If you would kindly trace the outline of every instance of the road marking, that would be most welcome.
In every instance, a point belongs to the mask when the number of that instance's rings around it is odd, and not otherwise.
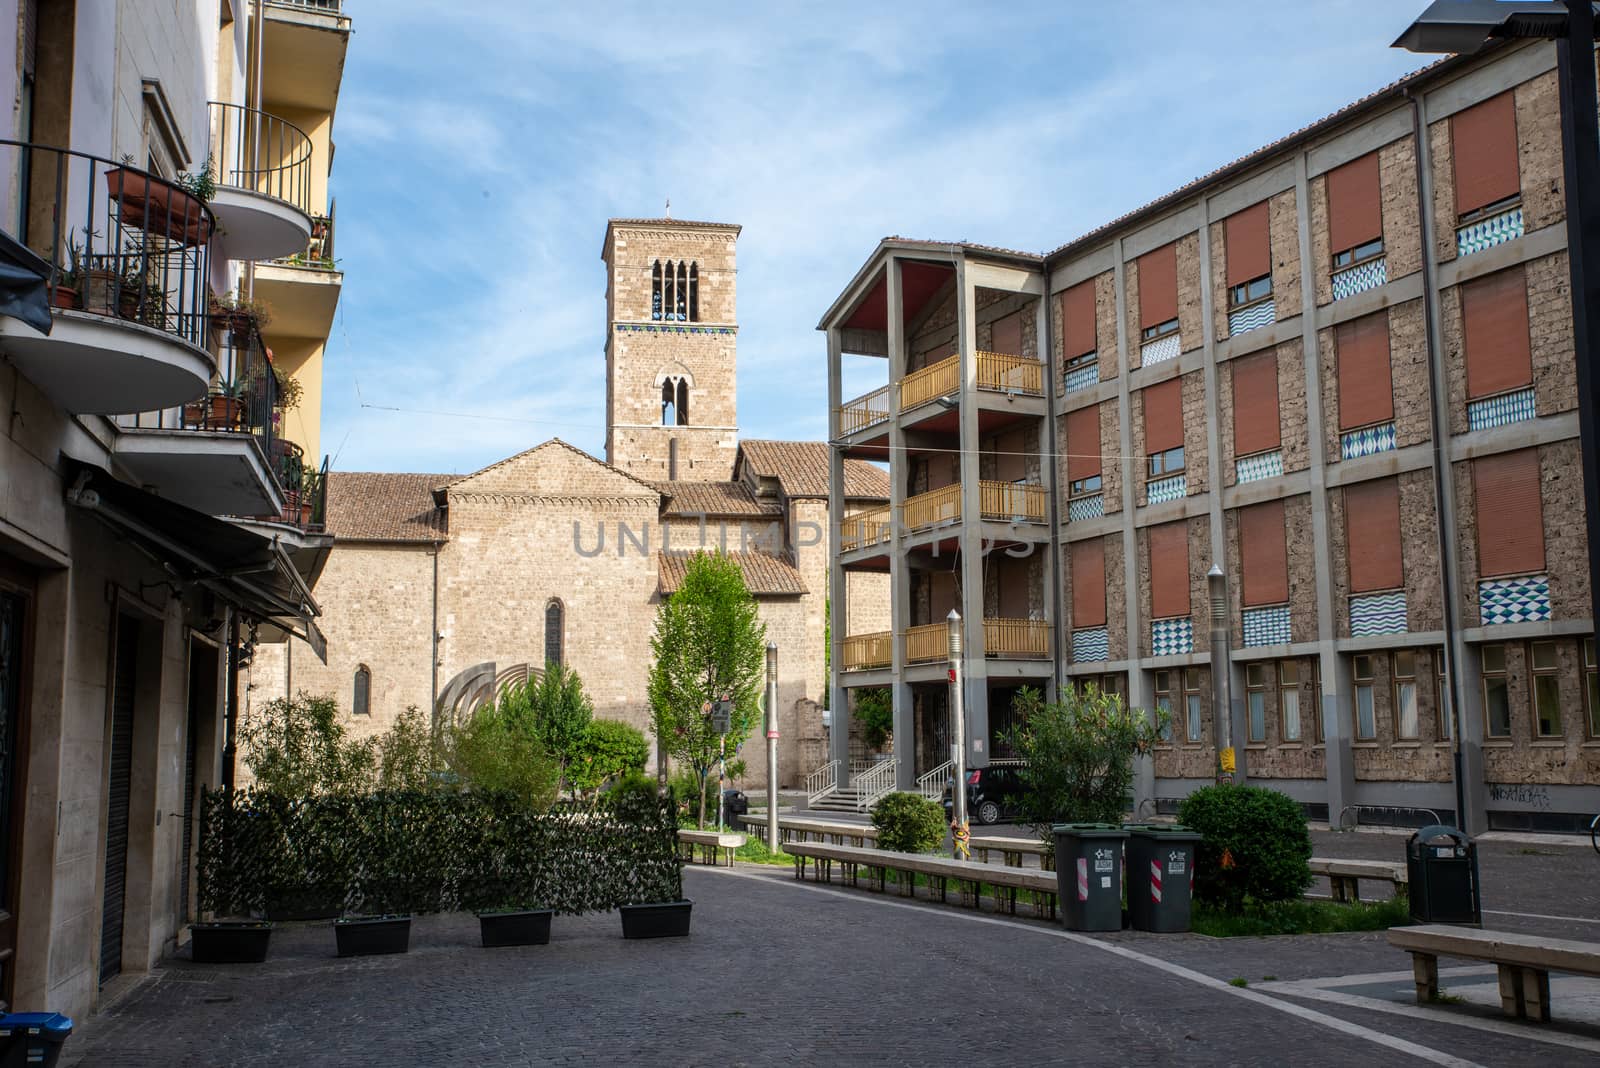
[[[1542,914],[1534,914],[1502,910],[1482,909],[1482,913],[1564,922],[1573,922],[1589,924],[1600,924],[1600,919]]]
[[[998,918],[930,907],[927,903],[900,902],[800,880],[784,880],[786,885],[875,906],[911,910],[923,914],[1041,934],[1088,946],[1227,994],[1429,1062],[1454,1068],[1483,1068],[1475,1062],[1459,1058],[1439,1050],[1390,1035],[1247,988],[1236,987],[1224,981],[1177,964],[1112,943],[1104,942],[1079,933],[1018,923]],[[719,875],[777,883],[769,876],[730,869],[696,869],[714,871]]]

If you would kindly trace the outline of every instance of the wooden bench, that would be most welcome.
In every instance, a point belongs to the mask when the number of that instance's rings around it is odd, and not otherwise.
[[[744,833],[732,832],[706,831],[690,829],[678,829],[679,846],[685,850],[689,859],[694,860],[697,850],[713,864],[719,862],[719,850],[726,850],[728,867],[733,867],[735,851],[746,844],[748,837]]]
[[[878,830],[869,824],[843,821],[832,821],[779,815],[779,832],[783,842],[815,840],[820,842],[831,841],[837,844],[849,844],[864,846],[876,842]],[[752,828],[761,840],[765,840],[767,824],[765,815],[758,818],[747,815],[740,817],[747,828]]]
[[[1005,865],[1012,867],[1022,867],[1024,856],[1038,856],[1041,870],[1053,871],[1053,859],[1044,843],[1036,839],[1025,839],[997,836],[971,836],[969,846],[973,853],[981,862],[988,863],[992,852],[1001,853]]]
[[[1408,884],[1406,865],[1388,862],[1311,857],[1308,862],[1312,874],[1329,878],[1333,900],[1339,902],[1354,902],[1360,900],[1359,883],[1361,879],[1386,881],[1394,885],[1397,891]]]
[[[1439,994],[1437,957],[1441,955],[1497,964],[1503,1014],[1545,1022],[1550,1019],[1549,971],[1553,970],[1600,977],[1600,945],[1533,935],[1445,925],[1424,925],[1388,929],[1389,943],[1412,954],[1417,998],[1419,1004],[1437,1000]]]
[[[795,859],[795,878],[804,879],[808,862],[814,866],[818,881],[831,881],[832,865],[837,861],[853,886],[858,882],[860,869],[865,868],[879,891],[886,890],[888,871],[897,873],[902,896],[915,897],[915,875],[925,876],[941,902],[947,900],[949,881],[956,881],[965,904],[977,908],[983,885],[993,887],[997,906],[1003,906],[1011,915],[1016,913],[1017,890],[1033,892],[1035,912],[1053,918],[1056,910],[1058,883],[1055,873],[933,856],[849,846],[796,842],[784,847]]]

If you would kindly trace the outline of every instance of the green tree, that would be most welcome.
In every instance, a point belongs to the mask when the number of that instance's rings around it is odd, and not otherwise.
[[[258,787],[291,798],[330,794],[365,794],[375,786],[376,758],[373,746],[347,738],[335,699],[330,695],[316,696],[302,690],[292,697],[278,698],[248,709],[239,723],[239,741],[242,760]]]
[[[574,791],[589,795],[624,777],[642,774],[649,757],[649,746],[643,732],[629,724],[607,719],[593,719],[566,768],[569,785]]]
[[[1050,825],[1059,822],[1117,822],[1123,814],[1133,779],[1133,758],[1151,751],[1166,712],[1153,724],[1146,713],[1125,708],[1119,695],[1101,692],[1092,682],[1081,693],[1068,691],[1060,702],[1045,703],[1036,689],[1019,690],[1015,705],[1022,726],[1006,739],[1027,763],[1018,774],[1025,789],[1020,804],[1025,819],[1050,843]]]
[[[888,688],[858,689],[853,716],[860,725],[863,739],[870,750],[881,750],[892,734],[893,726],[892,693]]]
[[[537,739],[544,751],[555,760],[565,787],[568,766],[580,750],[593,715],[593,706],[577,673],[551,661],[540,677],[502,688],[495,705],[499,715]]]
[[[444,731],[442,742],[447,767],[461,785],[482,790],[512,792],[533,808],[546,808],[555,800],[559,787],[559,767],[532,729],[530,721],[518,715],[514,707],[502,702],[482,707],[471,718]]]
[[[718,758],[720,736],[714,731],[710,703],[725,698],[733,705],[727,744],[733,750],[746,738],[759,720],[765,651],[765,628],[736,563],[720,553],[697,553],[689,562],[680,588],[660,605],[651,644],[654,661],[648,682],[654,730],[670,756],[691,766],[700,782],[697,826],[705,827],[707,777]]]
[[[376,768],[377,789],[389,791],[427,791],[439,788],[444,759],[438,740],[425,722],[417,706],[412,705],[405,710],[387,732],[371,741]]]

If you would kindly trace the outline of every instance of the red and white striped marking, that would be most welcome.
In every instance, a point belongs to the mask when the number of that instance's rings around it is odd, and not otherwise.
[[[1153,903],[1160,903],[1162,899],[1162,870],[1159,860],[1151,860],[1151,899]]]
[[[1087,858],[1079,857],[1077,861],[1077,892],[1079,901],[1086,901],[1088,897],[1088,886],[1089,882]]]

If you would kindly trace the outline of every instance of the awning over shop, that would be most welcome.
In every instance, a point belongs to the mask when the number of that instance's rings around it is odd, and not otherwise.
[[[101,468],[64,457],[68,503],[88,511],[167,570],[179,582],[198,583],[254,621],[273,625],[304,640],[325,664],[327,643],[313,620],[321,614],[309,588],[282,545],[255,532],[174,503],[119,481]]]
[[[52,328],[51,302],[47,283],[51,274],[51,265],[5,232],[0,230],[0,314],[17,318],[47,336]]]

